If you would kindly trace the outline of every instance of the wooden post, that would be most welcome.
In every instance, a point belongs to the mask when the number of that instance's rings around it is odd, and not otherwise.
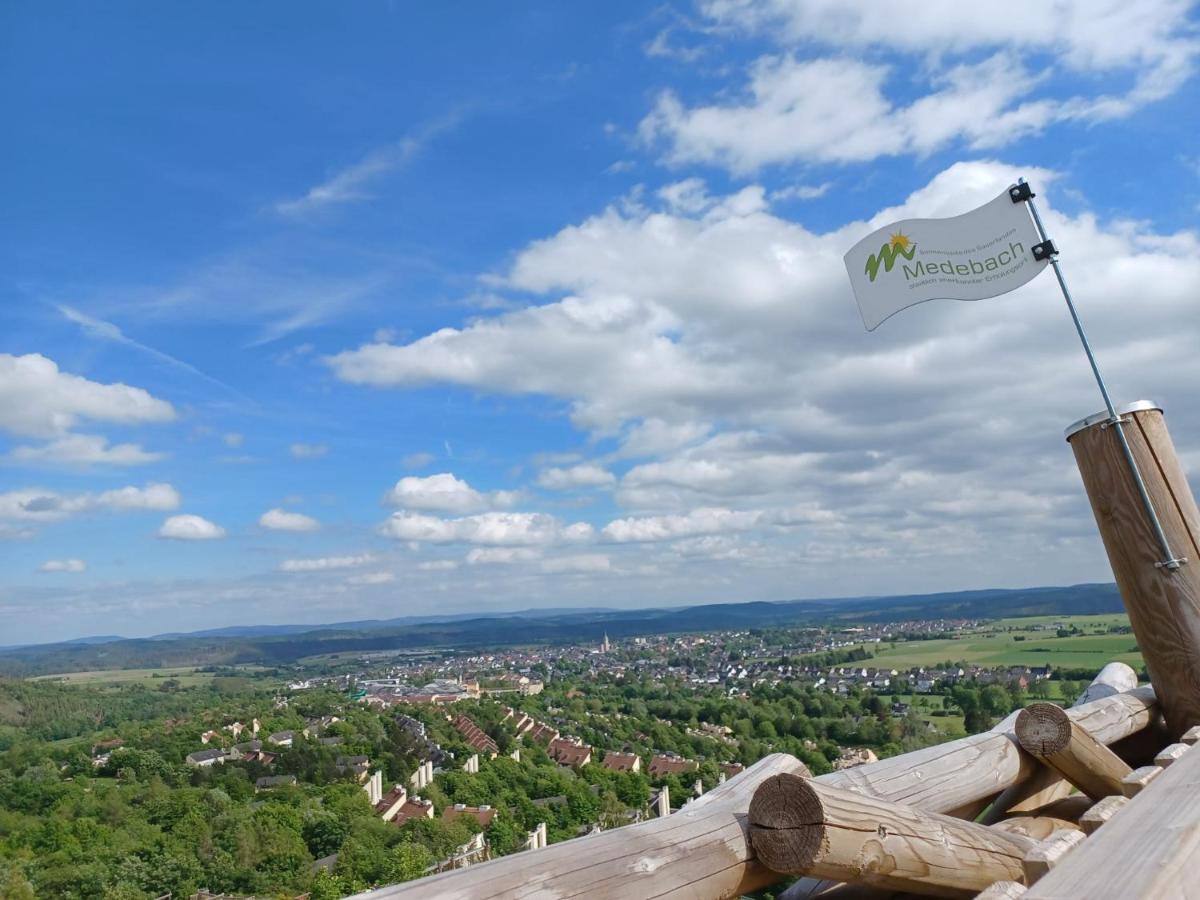
[[[1200,753],[1186,753],[1062,863],[1029,890],[1028,900],[1138,900],[1194,897],[1200,883],[1200,854],[1197,850],[1200,820]]]
[[[790,774],[781,774],[762,781],[749,806],[750,840],[758,859],[774,871],[863,883],[874,886],[940,896],[972,896],[999,880],[1019,880],[1022,876],[1022,858],[1036,843],[1027,837],[861,795]]]
[[[1072,447],[1123,600],[1174,741],[1200,721],[1200,514],[1159,410],[1141,402],[1124,414],[1126,435],[1165,534],[1176,556],[1189,560],[1174,572],[1158,566],[1162,553],[1115,435],[1102,417],[1091,417],[1068,429],[1067,438]]]
[[[1095,804],[1080,817],[1079,822],[1085,833],[1090,835],[1106,823],[1130,801],[1123,796],[1111,796]]]
[[[1070,719],[1066,711],[1051,703],[1035,703],[1021,710],[1016,722],[1016,734],[1022,748],[1048,765],[1094,800],[1121,793],[1121,779],[1131,771],[1130,767],[1111,751]]]

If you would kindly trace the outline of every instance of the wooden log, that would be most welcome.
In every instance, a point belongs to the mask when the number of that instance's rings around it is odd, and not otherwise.
[[[1016,724],[1016,734],[1022,748],[1044,762],[1094,800],[1121,793],[1121,779],[1131,771],[1130,767],[1080,726],[1072,721],[1065,710],[1051,703],[1035,703],[1020,711]]]
[[[1131,799],[1139,794],[1155,779],[1164,772],[1164,768],[1157,766],[1143,766],[1133,771],[1121,781],[1122,795]]]
[[[1189,561],[1173,571],[1159,565],[1162,553],[1113,429],[1102,421],[1070,428],[1067,433],[1118,585],[1141,652],[1160,697],[1167,725],[1174,740],[1200,721],[1200,514],[1159,410],[1143,403],[1124,415],[1124,431],[1165,534],[1176,556]]]
[[[1165,769],[1180,758],[1184,753],[1191,748],[1188,744],[1180,742],[1169,746],[1165,748],[1156,755],[1154,759],[1154,765]]]
[[[1196,725],[1186,731],[1181,738],[1181,742],[1189,745],[1193,745],[1200,742],[1200,725]]]
[[[1051,768],[1043,766],[1028,778],[1008,788],[993,802],[982,820],[984,824],[993,824],[1011,815],[1036,810],[1056,800],[1067,797],[1073,791],[1073,785]],[[1137,673],[1127,664],[1119,662],[1110,662],[1103,667],[1088,686],[1074,701],[1073,707],[1137,688]],[[1006,719],[1001,725],[1008,727]]]
[[[1090,835],[1110,820],[1119,811],[1129,803],[1129,799],[1123,796],[1112,796],[1104,799],[1095,804],[1080,817],[1079,823],[1085,833]]]
[[[977,895],[976,900],[1015,900],[1022,897],[1026,894],[1027,888],[1021,883],[1014,881],[1002,881],[994,883],[981,893]]]
[[[942,815],[921,812],[910,807],[866,797],[794,775],[782,774],[765,779],[756,790],[749,809],[750,839],[758,860],[776,871],[848,881],[939,896],[972,896],[996,881],[1021,878],[1023,856],[1035,845],[1031,839]]]
[[[1200,753],[1185,754],[1063,862],[1028,891],[1028,900],[1136,900],[1178,900],[1195,897],[1200,886],[1200,758]]]
[[[1059,799],[1029,813],[1017,813],[1018,817],[1030,815],[1034,816],[1053,817],[1076,823],[1082,815],[1093,805],[1093,801],[1084,794],[1075,794],[1068,797]]]
[[[1115,661],[1105,665],[1080,695],[1076,699],[1072,705],[1076,706],[1118,693],[1134,689],[1137,685],[1138,679],[1136,671],[1126,663]]]
[[[781,879],[753,860],[747,837],[737,823],[743,820],[756,784],[773,773],[803,771],[803,764],[783,754],[767,757],[674,815],[556,844],[537,852],[535,859],[519,854],[358,895],[363,900],[449,898],[464,900],[529,897],[552,898],[590,892],[596,896],[642,900],[661,897],[680,898],[735,896]],[[1019,749],[1012,733],[984,733],[856,768],[821,776],[814,780],[939,813],[991,797],[1040,769],[1039,764]],[[1070,715],[1103,743],[1113,743],[1146,727],[1159,715],[1153,689],[1144,687],[1089,703],[1070,711]]]
[[[1086,835],[1080,830],[1060,830],[1035,845],[1026,855],[1023,861],[1024,869],[1024,882],[1028,885],[1034,884],[1052,869],[1061,863],[1063,859],[1086,839]]]

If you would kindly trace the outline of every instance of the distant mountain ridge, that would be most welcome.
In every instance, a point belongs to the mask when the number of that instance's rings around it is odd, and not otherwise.
[[[951,618],[979,619],[1031,615],[1068,615],[1123,612],[1123,606],[1115,584],[1084,584],[1071,586],[1018,589],[992,589],[896,596],[734,603],[627,610],[610,608],[528,610],[520,612],[374,620],[323,625],[233,626],[189,634],[130,639],[89,639],[0,650],[0,674],[23,676],[85,670],[245,664],[281,665],[314,654],[397,649],[469,649],[534,644],[597,641],[603,637],[622,638],[655,634],[790,625],[833,621],[845,623]]]

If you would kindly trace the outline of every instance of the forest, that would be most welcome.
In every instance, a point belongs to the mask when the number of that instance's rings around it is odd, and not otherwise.
[[[559,767],[535,743],[517,738],[501,704],[485,699],[454,704],[495,740],[501,752],[470,775],[460,765],[472,752],[438,706],[412,706],[380,711],[354,702],[344,693],[321,689],[281,695],[270,680],[231,676],[193,687],[135,684],[104,688],[0,679],[0,896],[8,898],[144,898],[188,895],[201,888],[235,895],[335,897],[420,876],[468,842],[479,827],[471,818],[413,820],[400,827],[380,820],[354,776],[336,765],[340,755],[365,754],[388,786],[406,782],[421,760],[422,746],[397,717],[413,716],[452,759],[423,792],[438,812],[458,802],[497,810],[485,834],[493,856],[519,851],[538,822],[545,822],[552,843],[594,828],[610,828],[647,813],[652,787],[668,786],[677,805],[691,795],[697,777],[707,791],[718,782],[718,762],[752,763],[772,751],[792,752],[817,773],[828,771],[844,746],[868,746],[884,757],[954,736],[931,728],[914,710],[898,718],[891,709],[897,697],[856,689],[843,697],[795,683],[756,687],[745,696],[728,697],[720,688],[695,690],[671,682],[556,679],[543,694],[512,701],[529,714],[595,747],[594,763],[577,770]],[[202,747],[201,733],[258,718],[262,736],[287,729],[297,733],[293,746],[280,749],[272,765],[242,759],[204,769],[186,765],[186,756]],[[998,685],[961,684],[946,697],[977,731],[1025,701],[1025,696]],[[673,753],[698,761],[698,771],[652,781],[643,773],[613,773],[598,764],[606,749]],[[255,779],[264,775],[296,775],[296,785],[256,792]],[[316,737],[303,737],[306,724],[321,716],[339,717]]]

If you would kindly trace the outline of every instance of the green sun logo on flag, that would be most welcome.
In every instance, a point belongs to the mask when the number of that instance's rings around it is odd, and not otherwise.
[[[885,272],[889,272],[893,269],[896,259],[901,256],[909,261],[913,259],[916,248],[916,244],[900,230],[891,235],[890,240],[881,246],[878,254],[871,254],[866,261],[865,272],[871,282],[875,280],[881,263]]]

